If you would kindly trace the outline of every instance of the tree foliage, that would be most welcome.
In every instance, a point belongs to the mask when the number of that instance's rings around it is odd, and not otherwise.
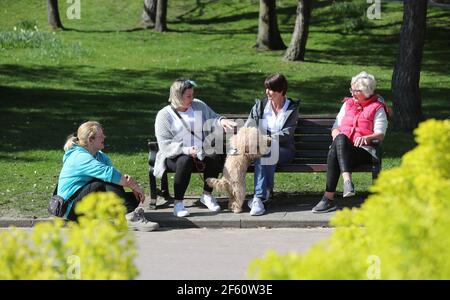
[[[448,232],[450,221],[447,214],[450,209],[450,202],[447,198],[450,192],[450,134],[450,120],[441,121],[429,120],[420,125],[415,131],[418,146],[403,156],[401,166],[382,172],[379,178],[371,189],[372,194],[360,209],[347,209],[338,212],[332,220],[336,228],[331,237],[314,246],[304,256],[293,253],[282,255],[272,252],[268,253],[265,258],[257,259],[250,264],[249,276],[264,279],[446,279],[450,279],[450,257],[447,252],[450,247],[450,236]]]
[[[82,215],[77,223],[70,222],[66,227],[61,219],[56,219],[51,222],[40,223],[29,231],[14,228],[0,232],[0,243],[2,247],[0,251],[0,279],[133,279],[138,273],[133,261],[136,254],[133,236],[129,234],[125,217],[125,208],[122,200],[113,193],[91,193],[76,206],[76,212]]]

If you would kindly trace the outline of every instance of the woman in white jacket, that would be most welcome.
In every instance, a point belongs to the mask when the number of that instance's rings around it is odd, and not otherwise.
[[[217,114],[206,104],[200,100],[194,98],[194,88],[195,84],[192,80],[178,79],[171,86],[169,100],[170,104],[161,109],[156,116],[155,125],[155,134],[159,148],[156,158],[154,172],[155,177],[161,178],[167,168],[175,172],[174,185],[175,202],[173,214],[178,217],[187,217],[189,213],[183,204],[184,196],[194,168],[203,173],[205,181],[209,177],[217,178],[222,169],[223,164],[222,155],[216,154],[204,155],[204,139],[218,126],[230,129],[237,125],[233,121],[225,119]],[[203,194],[199,200],[215,213],[221,210],[215,198],[211,195],[212,189],[204,181]]]

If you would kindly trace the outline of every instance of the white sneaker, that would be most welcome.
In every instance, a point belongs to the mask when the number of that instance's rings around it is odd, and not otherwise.
[[[247,204],[250,210],[252,207],[252,205],[255,198],[256,200],[255,196],[254,198],[252,198],[247,201]]]
[[[144,211],[142,207],[138,207],[132,212],[125,215],[127,221],[128,227],[131,230],[135,230],[147,232],[155,230],[159,228],[159,224],[155,222],[150,221],[145,218]]]
[[[247,204],[250,210],[252,207],[252,206],[254,199],[256,199],[258,198],[254,196],[253,198],[248,200],[247,203]],[[268,190],[270,189],[266,190],[266,198],[264,201],[260,200],[263,202],[265,202],[269,200],[270,196],[270,190]]]
[[[203,194],[200,198],[200,202],[204,204],[209,210],[215,212],[219,212],[221,209],[219,205],[218,206],[217,201],[214,196],[205,194]]]
[[[271,192],[271,189],[267,189],[266,192],[266,197],[264,201],[265,202],[267,202],[269,200]]]
[[[258,216],[264,214],[265,210],[264,205],[261,200],[260,198],[253,198],[252,204],[251,207],[250,215],[253,216]]]
[[[178,217],[185,217],[189,216],[189,212],[187,210],[184,206],[184,204],[180,201],[181,202],[177,202],[174,206],[174,209],[173,214]]]

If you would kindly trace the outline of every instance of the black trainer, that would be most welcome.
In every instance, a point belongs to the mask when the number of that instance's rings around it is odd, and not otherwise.
[[[337,207],[334,202],[335,201],[330,200],[324,196],[323,196],[319,203],[312,209],[313,214],[314,213],[323,213],[335,211],[337,208]]]
[[[356,194],[353,182],[350,180],[348,180],[344,182],[343,192],[343,196],[344,198],[349,197],[355,196]]]

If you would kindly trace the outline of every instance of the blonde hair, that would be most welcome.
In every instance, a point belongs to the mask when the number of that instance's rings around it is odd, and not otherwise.
[[[351,83],[352,88],[356,89],[361,90],[365,97],[369,97],[374,94],[375,89],[377,83],[374,76],[364,71],[358,74],[352,78]]]
[[[183,106],[183,95],[186,90],[191,89],[195,86],[191,80],[181,79],[176,79],[171,86],[170,91],[169,102],[176,108]]]
[[[89,140],[91,137],[95,137],[98,131],[102,129],[102,127],[99,122],[93,121],[89,121],[80,125],[77,131],[76,137],[75,135],[71,135],[68,137],[64,146],[64,151],[66,151],[73,147],[73,145],[77,145],[79,146],[86,147],[88,144]]]

